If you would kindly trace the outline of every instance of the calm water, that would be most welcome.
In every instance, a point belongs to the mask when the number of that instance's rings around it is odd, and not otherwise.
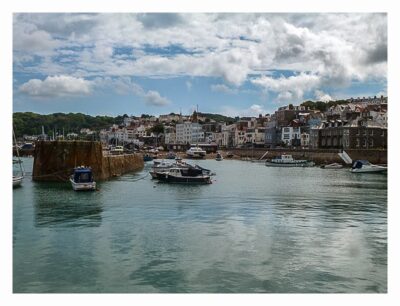
[[[100,190],[92,193],[78,193],[73,191],[68,183],[37,183],[25,178],[22,187],[13,191],[13,292],[246,292],[387,292],[387,176],[380,174],[353,174],[346,170],[325,170],[317,168],[268,168],[263,165],[240,161],[223,161],[205,160],[198,163],[215,171],[217,175],[213,184],[202,186],[167,185],[154,182],[148,174],[149,165],[143,171],[98,184]],[[33,159],[24,159],[26,170],[30,171]]]

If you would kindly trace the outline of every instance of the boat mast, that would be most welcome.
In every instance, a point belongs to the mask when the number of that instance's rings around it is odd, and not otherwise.
[[[22,163],[20,157],[17,143],[14,128],[13,130],[13,136],[15,144],[16,149],[16,153],[17,155],[19,165],[22,176],[23,178],[24,176],[24,171],[22,167]]]

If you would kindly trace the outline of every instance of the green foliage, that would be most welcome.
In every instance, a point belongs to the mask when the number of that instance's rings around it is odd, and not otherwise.
[[[43,125],[46,134],[51,134],[51,131],[55,130],[60,132],[64,129],[65,134],[72,132],[77,133],[83,128],[88,128],[92,130],[98,131],[101,129],[110,127],[113,124],[121,124],[123,121],[123,116],[112,117],[106,116],[91,116],[80,113],[56,113],[47,115],[43,115],[30,112],[17,112],[13,114],[13,125],[16,136],[20,137],[24,135],[37,135],[41,134]]]
[[[157,124],[151,128],[151,132],[152,132],[157,135],[157,134],[161,134],[164,133],[164,125],[162,124]]]
[[[307,107],[312,110],[319,110],[322,112],[324,112],[330,108],[330,107],[342,104],[348,104],[349,102],[345,100],[340,100],[325,102],[320,101],[316,101],[316,102],[308,100],[302,103],[301,106],[303,106]]]
[[[198,116],[201,116],[206,118],[206,122],[210,122],[210,120],[214,120],[217,122],[226,122],[227,124],[231,124],[235,122],[235,119],[230,117],[218,114],[204,113],[198,113]]]

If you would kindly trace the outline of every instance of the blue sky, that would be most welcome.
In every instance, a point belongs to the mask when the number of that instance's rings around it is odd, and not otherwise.
[[[387,18],[385,14],[200,14],[40,14],[13,14],[13,111],[31,111],[45,114],[56,112],[81,112],[93,115],[141,114],[145,113],[158,115],[173,112],[191,113],[198,105],[200,111],[242,116],[273,112],[280,106],[291,103],[298,104],[306,100],[327,100],[362,96],[387,95]]]

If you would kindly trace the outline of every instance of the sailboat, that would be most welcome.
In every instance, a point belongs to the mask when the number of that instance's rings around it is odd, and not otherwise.
[[[15,174],[15,176],[13,172],[13,188],[22,186],[21,185],[24,177],[24,170],[23,172],[22,162],[19,155],[19,150],[17,144],[15,134],[13,130],[13,134],[16,150],[17,158],[15,161],[13,158],[13,164],[17,163],[19,164],[20,172],[19,174]]]

